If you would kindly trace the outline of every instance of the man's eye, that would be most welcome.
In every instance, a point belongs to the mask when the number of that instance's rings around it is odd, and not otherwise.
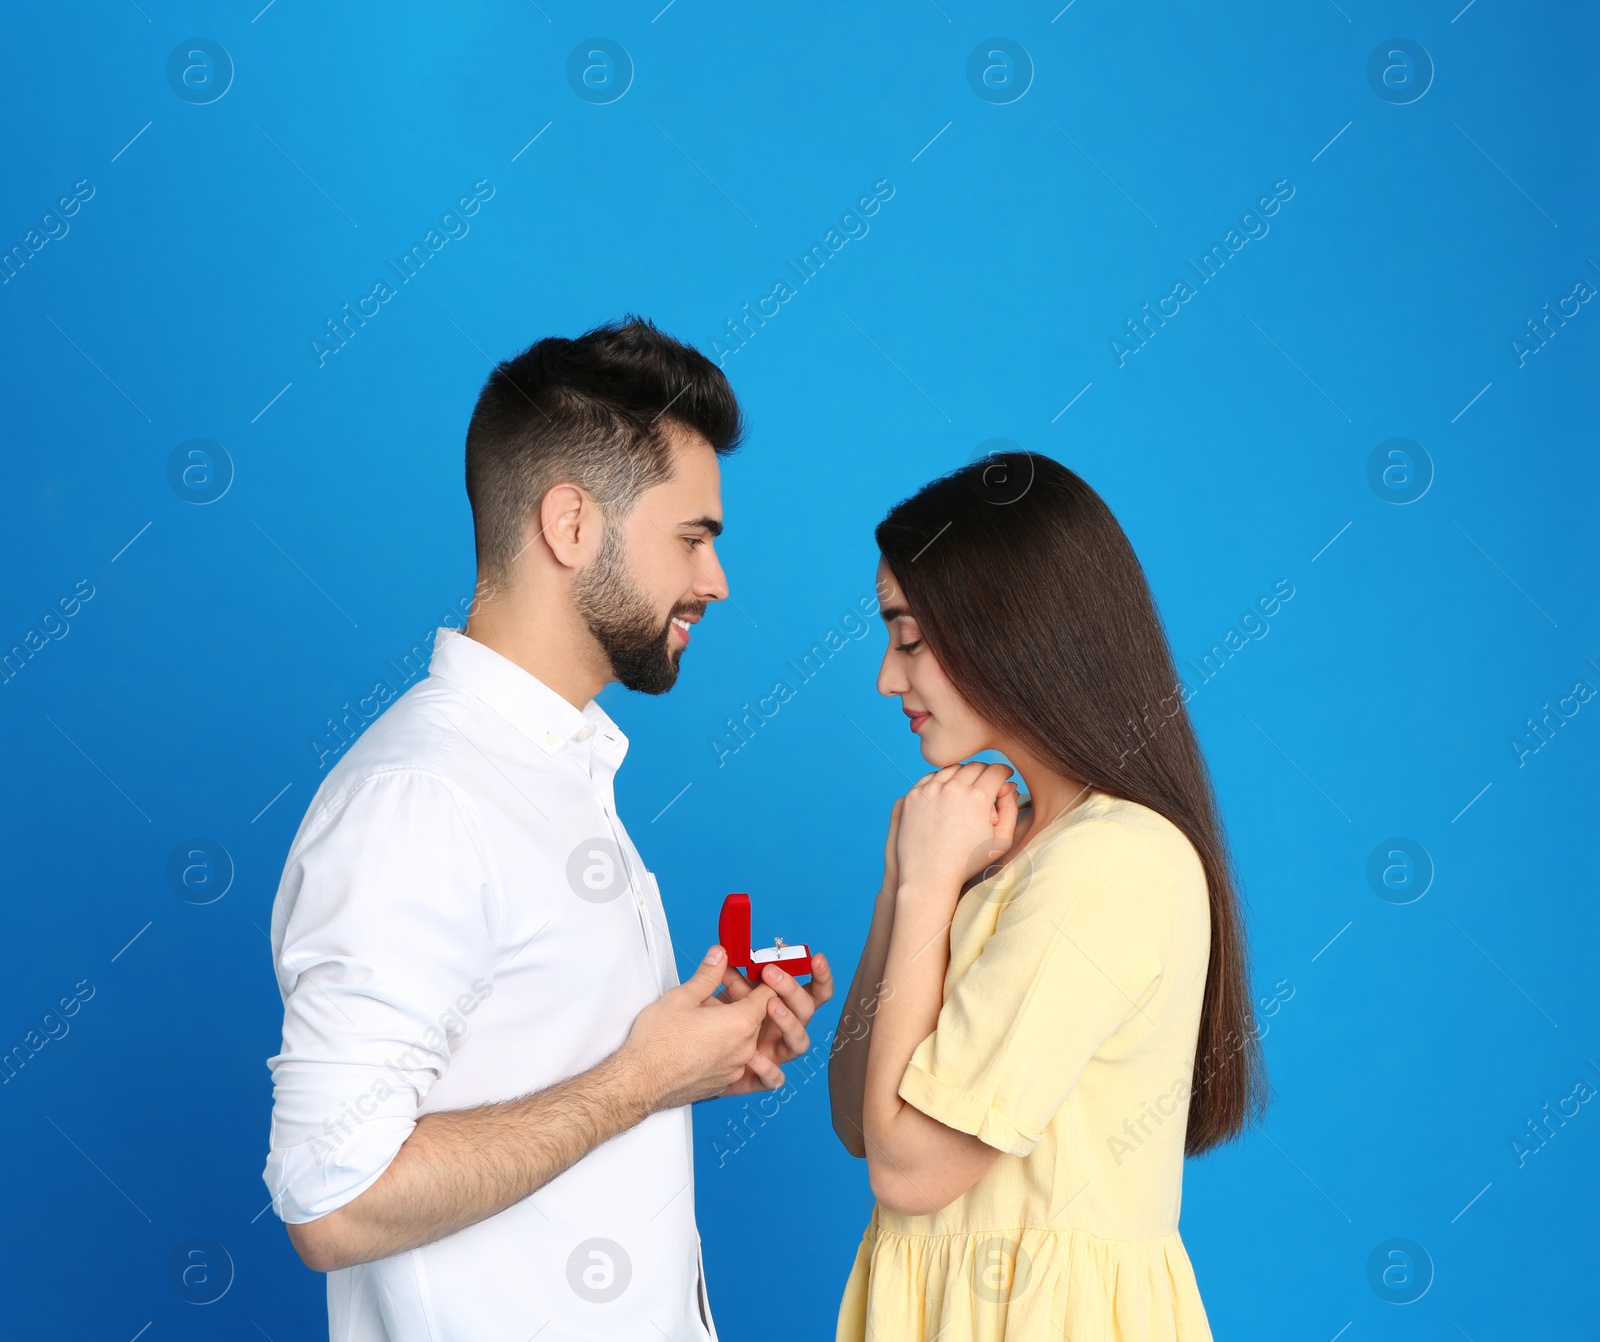
[[[703,543],[703,537],[685,537],[691,547],[692,548]]]

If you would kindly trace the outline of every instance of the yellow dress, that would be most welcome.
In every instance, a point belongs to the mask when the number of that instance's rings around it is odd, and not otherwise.
[[[1143,806],[1094,791],[1073,809],[1037,830],[1011,863],[961,896],[951,926],[951,956],[935,1031],[917,1047],[898,1091],[903,1100],[951,1127],[976,1136],[1002,1153],[975,1187],[936,1214],[908,1216],[875,1207],[843,1295],[836,1342],[1210,1342],[1211,1333],[1192,1268],[1178,1231],[1185,1127],[1209,948],[1209,908],[1205,874],[1193,846],[1171,822]]]

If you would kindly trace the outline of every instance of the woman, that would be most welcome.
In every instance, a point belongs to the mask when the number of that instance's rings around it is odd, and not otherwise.
[[[1103,501],[1076,475],[1051,459],[1022,453],[986,459],[937,480],[894,508],[878,528],[880,609],[890,634],[877,688],[899,700],[934,772],[893,807],[884,877],[829,1069],[834,1128],[851,1153],[865,1158],[877,1204],[840,1304],[838,1341],[1201,1340],[1212,1334],[1178,1227],[1183,1159],[1234,1137],[1262,1111],[1266,1090],[1247,982],[1243,931],[1211,788],[1146,579],[1126,537]],[[1021,800],[1007,764],[963,763],[984,750],[1004,754],[1028,786]]]

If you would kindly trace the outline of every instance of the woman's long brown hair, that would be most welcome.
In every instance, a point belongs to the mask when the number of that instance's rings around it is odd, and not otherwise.
[[[1267,1088],[1251,1001],[1245,937],[1231,863],[1208,772],[1186,709],[1165,634],[1142,567],[1120,525],[1102,499],[1077,475],[1051,458],[1020,451],[985,458],[934,481],[893,508],[876,530],[876,540],[928,645],[963,699],[980,715],[1064,777],[1157,811],[1185,833],[1200,857],[1209,888],[1210,948],[1186,1133],[1185,1154],[1197,1155],[1240,1134],[1266,1108]]]

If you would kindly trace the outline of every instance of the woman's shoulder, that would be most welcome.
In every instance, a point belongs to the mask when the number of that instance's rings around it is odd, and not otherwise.
[[[1097,790],[1082,803],[1054,820],[1040,820],[1032,863],[1035,875],[1066,875],[1092,868],[1117,881],[1148,885],[1153,879],[1180,888],[1197,880],[1204,887],[1204,870],[1197,852],[1187,835],[1171,820],[1149,806]]]

